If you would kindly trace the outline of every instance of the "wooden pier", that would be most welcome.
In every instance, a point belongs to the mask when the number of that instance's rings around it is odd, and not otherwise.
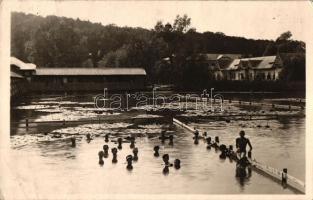
[[[249,159],[250,162],[253,170],[254,170],[261,173],[261,174],[269,176],[271,178],[277,182],[279,182],[283,183],[283,178],[285,177],[286,179],[286,183],[285,181],[286,186],[290,188],[298,191],[301,193],[305,194],[305,183],[302,181],[282,171],[256,161],[256,159]],[[191,127],[177,119],[173,118],[173,122],[174,124],[187,130],[192,133],[194,133],[196,129],[192,127]]]
[[[121,122],[139,124],[160,123],[160,124],[165,123],[172,123],[172,118],[170,117],[164,116],[148,117],[150,116],[144,117],[145,116],[141,117],[121,117],[115,118],[117,117],[112,118],[106,117],[101,117],[89,119],[71,120],[61,120],[41,121],[37,121],[26,119],[22,121],[16,122],[11,122],[11,128],[33,128],[42,125],[42,126],[46,125],[59,126],[72,125],[89,124],[114,123]]]

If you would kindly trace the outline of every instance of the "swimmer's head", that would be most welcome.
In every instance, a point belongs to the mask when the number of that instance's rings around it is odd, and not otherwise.
[[[163,157],[162,157],[164,162],[168,162],[169,160],[169,155],[168,154],[164,154]]]
[[[242,129],[239,133],[240,136],[243,137],[245,136],[245,133]]]
[[[160,147],[159,146],[155,146],[154,149],[154,151],[159,151]]]

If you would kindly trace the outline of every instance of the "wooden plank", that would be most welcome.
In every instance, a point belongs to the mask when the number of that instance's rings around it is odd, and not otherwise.
[[[185,124],[177,119],[173,118],[173,123],[180,126],[193,133],[195,132],[195,129]]]
[[[254,158],[253,160],[249,160],[253,168],[257,168],[256,169],[261,171],[264,173],[265,173],[273,178],[278,179],[276,180],[281,181],[283,172],[277,169],[266,165],[256,161]],[[297,190],[303,193],[305,193],[305,183],[302,181],[288,174],[287,175],[287,184],[288,186]]]
[[[104,118],[106,117],[88,119],[72,120],[65,120],[45,121],[36,121],[30,120],[27,122],[29,126],[28,127],[28,128],[35,127],[30,125],[43,125],[50,124],[59,125],[63,125],[65,122],[65,125],[81,124],[92,123],[108,123],[125,122],[132,123],[149,121],[154,122],[163,123],[167,123],[169,118],[169,117],[164,116],[160,116],[158,117],[142,117],[114,118]],[[26,120],[25,122],[21,121],[22,122],[11,122],[11,128],[17,128],[15,127],[22,128],[26,128]]]

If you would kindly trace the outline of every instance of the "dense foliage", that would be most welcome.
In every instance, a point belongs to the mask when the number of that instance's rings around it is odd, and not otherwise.
[[[191,20],[187,15],[177,17],[172,24],[170,23],[163,24],[161,21],[157,22],[153,30],[149,30],[141,28],[119,27],[113,24],[106,25],[62,17],[52,16],[42,17],[29,14],[20,13],[12,12],[11,29],[12,33],[11,42],[11,54],[16,57],[26,62],[32,62],[41,67],[144,67],[148,73],[150,82],[157,83],[178,83],[199,80],[199,84],[205,81],[203,67],[199,66],[186,64],[186,57],[199,53],[235,53],[250,56],[275,55],[282,52],[289,53],[303,53],[305,46],[303,42],[291,40],[291,32],[283,33],[276,41],[266,40],[257,40],[228,36],[220,32],[215,33],[211,32],[198,33],[195,28],[190,28]],[[291,69],[303,75],[304,67],[297,69]],[[289,62],[299,62],[295,65],[290,65],[290,69],[302,63],[296,59]],[[162,58],[169,58],[166,62]],[[301,78],[290,78],[296,80]]]

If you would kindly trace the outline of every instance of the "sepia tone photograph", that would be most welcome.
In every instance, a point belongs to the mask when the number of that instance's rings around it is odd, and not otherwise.
[[[309,77],[307,51],[312,27],[308,27],[313,6],[311,1],[30,1],[2,1],[1,12],[6,12],[2,27],[6,26],[9,38],[1,50],[6,60],[1,67],[4,72],[1,76],[7,77],[8,89],[4,96],[8,98],[8,132],[0,132],[7,135],[7,146],[2,148],[0,199],[127,199],[136,197],[146,199],[209,198],[213,196],[234,195],[232,199],[250,195],[269,195],[273,199],[283,196],[287,199],[304,198],[311,199],[311,176],[309,142],[307,131],[307,111],[308,97],[306,81]]]

